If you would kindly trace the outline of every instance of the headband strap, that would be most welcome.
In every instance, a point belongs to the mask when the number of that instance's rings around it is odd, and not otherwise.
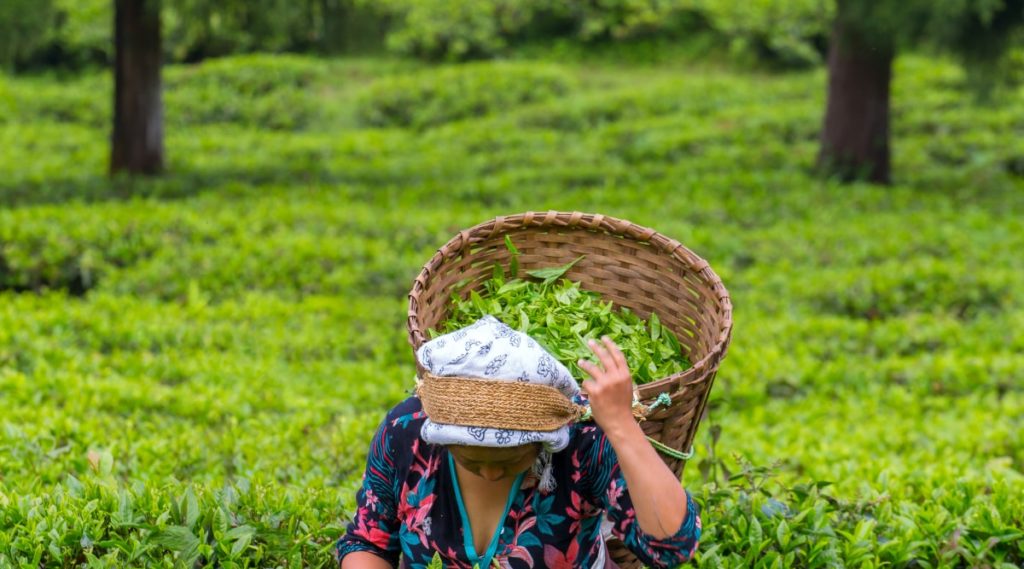
[[[574,403],[560,391],[550,386],[517,381],[505,381],[453,376],[437,376],[422,370],[422,378],[417,384],[416,393],[421,400],[424,410],[431,421],[442,424],[530,431],[553,431],[582,417],[588,408]]]

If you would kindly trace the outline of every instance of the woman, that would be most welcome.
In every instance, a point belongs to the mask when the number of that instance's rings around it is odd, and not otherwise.
[[[356,514],[335,550],[342,569],[382,569],[399,565],[419,569],[427,566],[437,552],[445,568],[612,568],[603,539],[608,532],[617,536],[649,567],[672,567],[689,560],[697,548],[701,524],[693,500],[648,442],[632,414],[632,380],[623,355],[610,339],[589,343],[600,365],[580,360],[580,367],[591,377],[583,383],[584,399],[567,369],[531,339],[488,315],[469,327],[428,341],[416,353],[425,375],[417,393],[392,409],[378,430],[371,445]],[[579,403],[588,403],[591,421],[581,421]]]

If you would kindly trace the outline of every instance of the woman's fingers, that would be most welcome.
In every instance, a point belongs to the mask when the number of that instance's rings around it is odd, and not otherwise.
[[[596,380],[598,380],[600,375],[604,372],[597,365],[584,359],[580,359],[577,363],[580,368],[589,375]]]
[[[615,342],[606,336],[602,338],[602,339],[606,348],[608,351],[617,368],[621,370],[627,370],[628,368],[624,355]]]
[[[617,378],[624,374],[628,377],[629,373],[628,366],[624,354],[610,338],[603,336],[600,342],[593,340],[588,340],[588,345],[599,361],[599,364],[581,359],[577,362],[580,368],[592,377],[598,383],[611,379]]]
[[[618,367],[613,357],[609,352],[604,342],[598,342],[594,340],[589,340],[588,343],[590,348],[597,356],[606,372],[613,372]]]
[[[601,361],[606,372],[618,375],[623,373],[628,374],[628,365],[624,355],[615,342],[607,336],[603,336],[600,343],[592,340],[589,343],[591,348]]]

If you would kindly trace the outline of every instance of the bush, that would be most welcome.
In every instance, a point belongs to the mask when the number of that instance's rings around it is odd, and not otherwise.
[[[112,102],[112,90],[110,82],[107,78],[93,75],[69,78],[63,81],[56,82],[48,79],[28,79],[11,84],[6,106],[3,101],[3,86],[0,84],[0,123],[9,122],[29,123],[35,121],[67,123],[76,123],[95,128],[109,125]]]
[[[563,95],[569,91],[571,82],[558,67],[527,64],[493,62],[441,68],[408,76],[378,80],[363,93],[357,103],[358,118],[364,125],[424,128],[456,120],[482,116],[498,110],[508,110],[524,103],[541,101]]]
[[[113,31],[114,11],[114,2],[106,0],[55,0],[56,4],[55,9],[59,23],[54,29],[46,52],[39,55],[48,59],[45,63],[62,67],[77,68],[110,65],[114,59]]]
[[[431,59],[467,59],[500,55],[513,43],[540,38],[565,37],[584,42],[620,42],[646,37],[669,37],[681,42],[693,34],[710,29],[720,36],[736,55],[788,67],[807,67],[822,62],[820,53],[835,9],[829,0],[802,0],[798,2],[775,0],[741,3],[724,0],[601,0],[544,2],[533,0],[515,2],[507,0],[390,0],[381,8],[395,17],[397,22],[388,35],[389,47],[399,53]]]
[[[49,31],[53,14],[52,0],[6,0],[0,4],[0,70],[11,67],[15,63],[28,57],[44,42]]]
[[[382,5],[383,9],[397,17],[399,24],[387,34],[388,47],[398,53],[412,55],[428,59],[450,59],[454,60],[497,55],[506,47],[509,33],[519,29],[531,19],[534,1],[521,2],[513,0],[389,0]]]
[[[1008,273],[994,266],[978,271],[965,270],[958,262],[946,262],[925,257],[903,262],[887,262],[854,271],[840,271],[831,278],[833,285],[814,292],[814,302],[823,310],[856,318],[879,319],[914,312],[947,312],[960,318],[974,318],[981,314],[1003,309],[1009,301],[1013,279]]]
[[[17,104],[0,123],[0,566],[169,568],[189,561],[226,567],[332,567],[331,546],[348,518],[372,433],[386,409],[409,394],[414,367],[404,325],[409,287],[423,263],[456,231],[499,215],[548,209],[598,212],[654,228],[707,258],[732,295],[736,326],[684,476],[706,522],[697,567],[1020,567],[1024,510],[1024,334],[1024,203],[1023,180],[1005,173],[1005,162],[1020,156],[1024,108],[1010,99],[976,107],[963,103],[962,71],[947,61],[902,56],[892,103],[900,139],[894,186],[838,186],[809,175],[822,101],[821,72],[750,75],[706,67],[517,63],[519,83],[533,71],[562,86],[524,105],[525,87],[494,78],[510,99],[487,84],[502,64],[436,69],[370,60],[351,64],[266,56],[167,69],[176,91],[201,90],[222,80],[240,107],[234,121],[166,129],[170,170],[162,179],[109,179],[105,174],[110,124],[94,118],[107,107],[107,79],[3,78],[0,105]],[[286,130],[245,123],[266,100],[296,91],[340,117],[373,79],[414,91],[406,100],[422,124],[445,118],[430,130],[358,128],[353,121]],[[467,97],[487,103],[479,114],[442,86],[467,69],[475,73]],[[934,153],[937,137],[945,150],[971,146],[963,165]]]
[[[151,223],[132,221],[133,215],[123,209],[109,211],[101,222],[68,224],[68,212],[56,207],[33,212],[28,215],[22,211],[0,210],[0,290],[6,289],[38,292],[50,289],[61,289],[81,294],[96,286],[111,269],[131,265],[156,251],[160,236]]]
[[[327,75],[327,68],[321,63],[307,58],[283,56],[252,55],[211,60],[192,66],[169,67],[165,81],[166,116],[169,124],[233,123],[288,130],[304,128],[312,122],[319,113],[313,85],[322,83]]]
[[[217,123],[230,123],[279,130],[298,130],[313,124],[323,111],[314,89],[323,84],[329,75],[328,67],[323,62],[295,56],[248,55],[206,61],[200,64],[167,66],[163,74],[165,113],[165,122],[170,127]],[[47,79],[28,79],[12,85],[9,96],[4,97],[6,88],[0,83],[0,123],[7,121],[27,122],[40,120],[64,123],[76,123],[93,127],[108,127],[111,120],[113,79],[105,73],[83,75],[58,81]]]
[[[566,36],[585,41],[600,40],[619,40],[676,29],[681,14],[690,14],[681,1],[657,2],[649,0],[629,0],[573,2],[566,0],[547,2],[539,0],[389,0],[382,7],[398,21],[388,36],[388,46],[396,52],[431,59],[461,60],[499,55],[512,43],[523,39]]]
[[[818,65],[823,60],[821,51],[826,44],[826,40],[835,9],[834,3],[830,0],[759,0],[750,2],[738,3],[727,0],[698,0],[699,10],[707,19],[712,27],[729,42],[731,50],[738,55],[787,67],[806,67]]]

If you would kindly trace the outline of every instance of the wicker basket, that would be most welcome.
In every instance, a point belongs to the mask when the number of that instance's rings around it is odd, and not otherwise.
[[[520,253],[518,259],[521,270],[560,266],[584,256],[565,276],[618,305],[627,307],[646,320],[654,310],[664,326],[675,332],[693,366],[684,372],[639,386],[640,401],[649,405],[662,393],[669,393],[673,404],[655,410],[640,424],[647,435],[672,448],[685,451],[690,449],[719,365],[726,352],[732,328],[732,305],[727,290],[707,262],[676,241],[632,222],[596,214],[548,211],[499,217],[461,232],[442,247],[422,269],[409,295],[408,322],[409,340],[415,350],[427,340],[426,330],[437,327],[448,318],[448,301],[457,282],[466,281],[460,293],[465,296],[491,278],[495,262],[507,267],[511,256],[503,240],[509,234]],[[641,563],[616,539],[608,544],[612,558],[620,567],[639,568]],[[681,478],[685,461],[661,454],[667,465]]]

